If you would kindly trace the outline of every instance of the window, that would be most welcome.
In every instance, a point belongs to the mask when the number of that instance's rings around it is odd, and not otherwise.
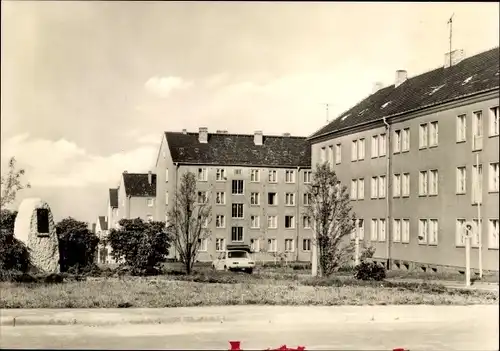
[[[252,252],[260,252],[260,241],[261,240],[252,238],[250,241],[250,247]]]
[[[357,148],[358,144],[357,140],[353,140],[355,141],[352,141],[351,152],[351,161],[356,161],[357,159]]]
[[[428,221],[425,219],[420,219],[419,222],[419,233],[418,240],[419,244],[425,244],[427,243],[428,231]]]
[[[364,240],[364,220],[362,219],[357,219],[357,231],[358,237],[360,240]]]
[[[499,192],[499,162],[489,163],[489,192]]]
[[[260,171],[256,169],[252,169],[251,172],[251,182],[259,182],[260,180]]]
[[[277,252],[277,240],[273,238],[274,239],[268,239],[268,252]]]
[[[335,160],[336,164],[340,164],[342,159],[341,144],[339,143],[340,144],[336,144],[335,149]]]
[[[268,205],[277,205],[277,193],[275,192],[269,192],[268,195]]]
[[[355,200],[356,198],[357,200],[357,179],[353,179],[352,181],[351,179],[351,199]]]
[[[277,227],[277,216],[273,215],[269,216],[268,217],[268,228],[271,229],[276,229]]]
[[[429,222],[429,244],[432,245],[437,245],[438,243],[438,220],[436,219],[430,219]]]
[[[394,135],[393,148],[393,152],[395,153],[399,153],[401,150],[401,130],[395,130]]]
[[[225,192],[216,192],[216,204],[220,205],[224,205],[225,203]]]
[[[402,222],[402,237],[401,239],[402,243],[409,243],[410,241],[410,220],[408,219],[403,219]]]
[[[208,242],[207,239],[198,239],[198,251],[203,251],[201,252],[207,251]]]
[[[456,193],[459,194],[465,194],[466,192],[466,167],[457,167],[456,172]]]
[[[165,193],[165,204],[168,205],[169,201],[169,195],[167,190]]]
[[[426,171],[420,171],[419,174],[419,195],[423,196],[427,195],[428,191],[428,172]]]
[[[410,195],[410,173],[403,173],[402,178],[402,193],[403,197],[409,197]]]
[[[472,168],[472,201],[474,204],[481,203],[482,201],[482,183],[483,179],[482,172],[482,164],[481,166],[480,164],[478,169],[477,165],[473,165]]]
[[[499,220],[497,219],[491,219],[489,220],[488,231],[488,244],[489,248],[496,249],[500,248],[499,247]],[[497,106],[497,110],[498,112],[498,108]]]
[[[327,159],[326,152],[326,147],[322,147],[320,153],[320,162],[322,163],[326,163]]]
[[[168,182],[169,178],[169,171],[167,168],[165,171],[165,181]]]
[[[243,204],[237,203],[236,204],[232,204],[232,218],[240,218],[238,219],[244,218],[243,213]]]
[[[430,127],[430,131],[429,146],[437,146],[438,144],[438,122],[436,121],[429,123]]]
[[[165,227],[168,227],[169,225],[169,216],[167,212],[165,215]]]
[[[482,140],[483,130],[482,111],[477,111],[473,113],[472,128],[472,132],[473,136],[472,138],[473,146],[472,144],[473,150],[478,150],[482,149]]]
[[[303,205],[308,206],[311,204],[312,200],[312,194],[310,193],[307,193],[303,194]]]
[[[371,198],[374,199],[378,198],[378,178],[376,177],[372,177],[371,180]]]
[[[357,195],[359,200],[363,200],[364,198],[364,178],[360,178],[362,179],[358,179],[357,186],[358,184],[358,188]]]
[[[401,240],[401,234],[402,224],[400,219],[394,219],[393,222],[393,242],[400,242]]]
[[[393,179],[393,196],[396,197],[400,197],[401,195],[401,175],[399,174],[394,174]]]
[[[285,228],[290,229],[296,228],[295,227],[295,223],[294,216],[285,215]]]
[[[438,170],[431,170],[429,171],[430,185],[429,194],[432,195],[437,195],[438,193],[438,187],[439,181]]]
[[[153,207],[154,205],[154,199],[152,198],[148,198],[147,201],[147,206],[149,207]]]
[[[310,251],[311,249],[311,239],[303,239],[303,251]]]
[[[373,158],[377,158],[379,155],[378,135],[373,135],[371,141],[371,157]]]
[[[216,181],[225,181],[226,179],[225,173],[225,169],[221,168],[217,168],[216,171]]]
[[[207,181],[207,169],[205,168],[199,168],[198,171],[198,181]]]
[[[269,170],[268,179],[269,183],[277,183],[277,171],[275,170]]]
[[[223,238],[216,238],[216,251],[218,252],[225,251],[225,239]]]
[[[225,228],[225,216],[223,215],[216,215],[216,228]]]
[[[402,143],[401,148],[403,152],[409,151],[410,149],[410,129],[408,128],[406,128],[402,130]]]
[[[292,239],[285,239],[285,252],[294,252],[294,244],[293,246],[294,240]]]
[[[37,214],[37,233],[40,234],[48,234],[50,233],[49,228],[49,209],[39,208],[36,210]]]
[[[456,133],[456,142],[461,142],[466,141],[466,115],[464,114],[462,115],[457,116]]]
[[[288,183],[295,183],[295,171],[293,170],[286,170],[285,173],[285,182]]]
[[[371,222],[371,238],[370,236],[371,241],[377,241],[378,235],[378,219],[372,219]]]
[[[153,220],[153,216],[151,215],[147,215],[146,218],[148,222],[152,222]]]
[[[250,197],[250,201],[251,205],[259,205],[260,203],[260,194],[257,192],[252,192]]]
[[[260,217],[257,215],[251,215],[251,228],[255,229],[260,228]]]
[[[379,179],[379,188],[378,192],[379,198],[385,198],[386,194],[386,177],[384,176],[380,176]]]
[[[304,183],[308,184],[311,183],[311,177],[312,171],[304,171],[303,175],[304,177]]]
[[[420,149],[425,148],[427,148],[428,144],[428,125],[426,124],[422,124],[420,125],[419,134],[419,147]]]
[[[489,125],[489,135],[492,136],[498,136],[499,134],[499,108],[497,105],[496,107],[490,108]]]
[[[303,216],[303,226],[306,230],[307,229],[311,228],[311,220],[309,216]]]
[[[364,160],[365,156],[365,139],[363,138],[358,140],[358,160]]]
[[[480,226],[482,226],[482,220],[480,221],[479,222],[477,218],[476,219],[472,219],[472,221],[477,229],[471,239],[471,247],[476,247],[476,249],[479,245],[479,233],[482,233]]]
[[[231,240],[234,242],[243,242],[243,227],[232,227],[231,230]]]
[[[236,169],[234,169],[234,175],[241,175],[242,174],[242,170],[238,168]]]
[[[198,191],[198,200],[197,202],[201,204],[207,202],[207,192],[205,191]]]
[[[328,162],[331,167],[334,163],[334,154],[333,145],[329,145],[331,146],[328,146],[327,162]]]
[[[232,180],[232,194],[243,194],[244,188],[244,181],[242,180]]]
[[[456,222],[456,227],[455,240],[456,246],[465,246],[464,229],[463,230],[464,223],[467,221],[464,219],[457,219]]]
[[[378,139],[379,139],[379,156],[381,156],[381,157],[386,155],[387,143],[387,141],[386,134],[381,134]]]
[[[386,220],[384,219],[379,219],[379,238],[378,238],[380,242],[384,242],[386,239]]]

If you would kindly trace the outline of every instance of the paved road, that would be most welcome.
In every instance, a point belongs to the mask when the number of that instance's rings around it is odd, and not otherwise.
[[[228,340],[241,340],[243,349],[263,350],[269,347],[277,348],[283,344],[294,347],[302,344],[309,350],[360,350],[364,349],[379,350],[391,350],[397,347],[404,347],[411,350],[498,350],[498,315],[492,310],[499,306],[491,306],[491,310],[485,312],[466,310],[458,308],[455,314],[451,309],[445,318],[435,318],[431,316],[427,320],[406,318],[389,320],[389,318],[364,321],[353,319],[346,321],[339,319],[323,320],[319,323],[309,320],[286,321],[277,319],[265,322],[261,320],[243,321],[156,324],[125,324],[113,326],[85,326],[81,325],[65,326],[1,326],[0,344],[1,348],[108,349],[215,349],[223,350],[229,348]]]

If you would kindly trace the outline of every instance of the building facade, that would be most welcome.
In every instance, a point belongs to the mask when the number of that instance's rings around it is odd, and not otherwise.
[[[168,214],[175,202],[176,191],[179,187],[182,174],[192,172],[197,176],[197,189],[199,197],[205,197],[212,208],[212,216],[207,225],[212,235],[200,243],[199,261],[210,261],[230,243],[250,244],[256,260],[272,260],[279,256],[288,260],[309,261],[311,257],[311,241],[312,235],[309,221],[303,214],[308,201],[306,194],[308,190],[307,186],[310,181],[310,148],[304,137],[280,136],[267,136],[258,131],[253,135],[239,135],[222,132],[208,133],[207,128],[200,128],[199,133],[177,132],[166,132],[163,137],[156,164],[157,182],[157,196],[156,219],[168,221]]]
[[[375,257],[398,267],[414,265],[427,269],[442,266],[465,267],[465,255],[462,223],[473,220],[477,225],[477,234],[471,240],[471,266],[476,269],[482,264],[482,269],[498,271],[499,247],[499,111],[499,49],[495,49],[467,58],[460,56],[463,52],[453,52],[451,64],[408,79],[405,71],[397,71],[395,84],[378,90],[311,136],[312,150],[312,164],[329,162],[350,192],[353,208],[358,218],[357,229],[360,239],[376,248]]]
[[[156,202],[156,175],[151,172],[145,173],[129,173],[127,171],[123,172],[118,190],[118,215],[119,219],[131,219],[140,218],[146,221],[152,221],[154,218]]]

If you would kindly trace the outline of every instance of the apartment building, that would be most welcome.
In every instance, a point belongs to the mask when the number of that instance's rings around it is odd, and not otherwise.
[[[121,178],[120,184],[118,188],[118,207],[117,211],[118,215],[118,221],[124,218],[129,219],[140,218],[144,220],[151,221],[154,219],[156,198],[156,175],[151,172],[145,173],[130,173],[124,171]]]
[[[444,66],[411,78],[402,70],[397,71],[394,85],[383,88],[377,83],[372,94],[309,137],[312,147],[312,163],[330,162],[342,181],[350,190],[353,208],[358,218],[357,229],[360,238],[377,249],[374,257],[388,262],[391,266],[411,266],[436,269],[440,266],[465,267],[465,257],[462,224],[466,221],[474,221],[479,226],[478,235],[472,238],[471,261],[472,268],[478,268],[481,260],[483,269],[498,271],[499,267],[499,74],[499,47],[465,59],[462,49],[446,54]]]
[[[211,229],[211,238],[202,241],[198,258],[201,261],[209,261],[215,258],[218,252],[223,251],[227,244],[242,243],[250,245],[257,260],[273,260],[278,253],[284,253],[289,260],[309,261],[311,257],[311,227],[309,219],[302,214],[309,200],[306,194],[311,177],[310,147],[305,137],[296,137],[285,134],[281,136],[264,135],[260,130],[251,135],[229,134],[223,131],[209,134],[207,128],[200,128],[198,133],[186,132],[165,132],[161,144],[156,164],[157,186],[156,193],[157,197],[156,212],[157,220],[168,220],[168,211],[174,206],[176,190],[180,185],[181,175],[187,172],[193,172],[197,178],[197,188],[200,201],[208,201],[212,208],[212,218],[206,225]]]
[[[106,238],[109,232],[108,227],[108,220],[107,216],[98,216],[96,223],[95,233],[100,240]],[[102,242],[100,242],[97,249],[97,263],[101,264],[105,264],[110,263],[110,259],[109,254],[111,249],[107,246],[102,245]]]
[[[112,228],[116,228],[118,224],[118,220],[120,219],[119,215],[118,202],[118,188],[110,188],[108,194],[107,207],[106,211],[107,215],[107,227]]]

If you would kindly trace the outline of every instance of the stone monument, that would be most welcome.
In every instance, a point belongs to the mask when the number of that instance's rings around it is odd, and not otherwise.
[[[27,198],[21,202],[15,222],[14,231],[14,236],[19,240],[25,243],[30,251],[31,260],[34,267],[40,271],[47,273],[58,273],[60,269],[58,239],[52,213],[48,203],[38,198]]]

